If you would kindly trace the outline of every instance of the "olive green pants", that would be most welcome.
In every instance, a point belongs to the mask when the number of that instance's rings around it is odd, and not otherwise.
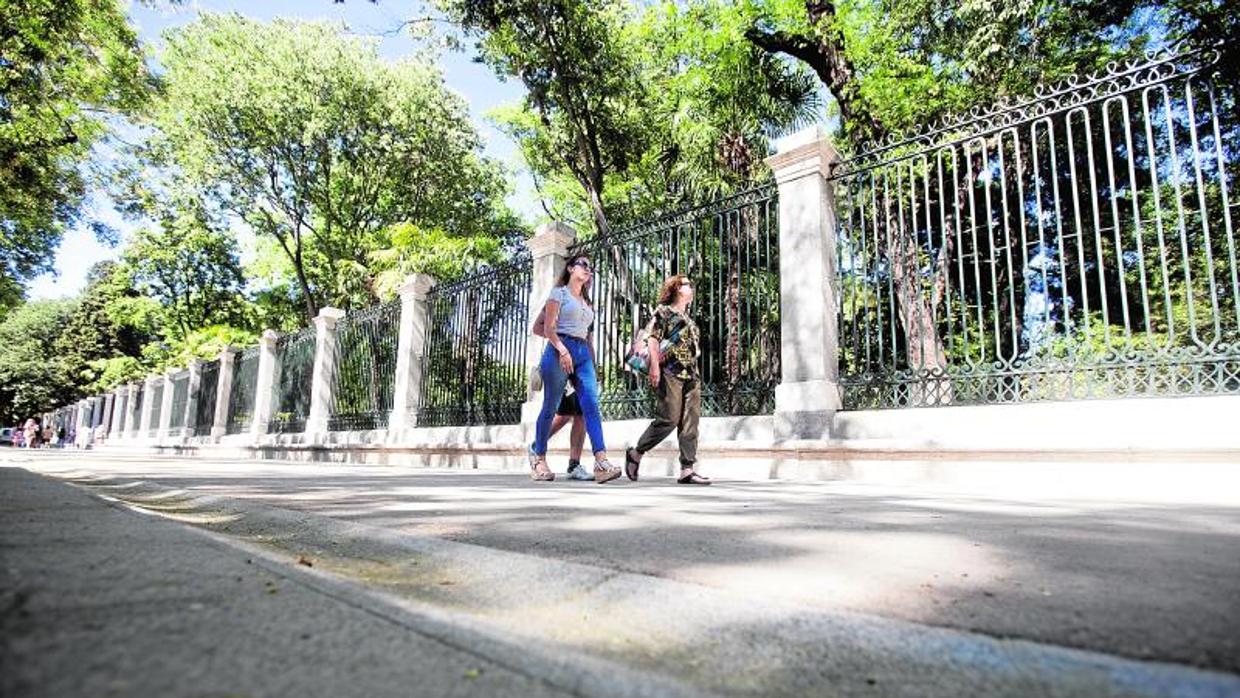
[[[695,464],[698,440],[701,405],[700,381],[695,379],[683,380],[664,373],[656,393],[657,402],[655,418],[641,436],[635,448],[638,452],[643,454],[653,449],[667,437],[673,430],[677,430],[681,465],[687,468]]]

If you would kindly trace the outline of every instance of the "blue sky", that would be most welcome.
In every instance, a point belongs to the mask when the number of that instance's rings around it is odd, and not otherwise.
[[[160,34],[167,29],[191,22],[202,12],[236,12],[252,18],[267,20],[277,17],[344,22],[352,33],[380,38],[380,55],[389,60],[397,59],[412,51],[413,41],[403,34],[389,35],[406,19],[429,14],[423,3],[406,0],[382,0],[377,3],[355,0],[340,4],[327,0],[198,0],[176,7],[152,8],[133,1],[127,10],[143,42],[157,50],[161,44]],[[473,62],[472,50],[464,53],[446,52],[441,59],[447,85],[468,100],[475,123],[486,140],[486,154],[501,160],[517,173],[517,188],[509,202],[517,211],[536,216],[537,204],[530,178],[520,167],[516,144],[486,123],[483,115],[492,107],[519,99],[524,92],[519,83],[498,81],[485,65]],[[118,250],[99,244],[89,230],[79,227],[68,232],[62,241],[55,264],[56,274],[47,274],[32,282],[28,294],[31,299],[71,296],[82,290],[87,270],[97,261],[116,257]],[[125,236],[134,226],[114,212],[105,192],[95,192],[88,202],[91,215],[117,228]]]

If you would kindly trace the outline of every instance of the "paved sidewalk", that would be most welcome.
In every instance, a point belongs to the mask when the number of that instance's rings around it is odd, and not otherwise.
[[[0,696],[439,696],[580,696],[579,678],[548,662],[527,660],[520,648],[501,648],[479,653],[480,638],[408,614],[244,552],[174,522],[127,512],[76,488],[13,468],[0,466]]]
[[[407,469],[37,454],[23,465],[149,512],[201,526],[294,568],[299,556],[313,560],[314,572],[377,592],[396,607],[447,609],[443,624],[522,646],[535,637],[552,658],[576,651],[637,673],[624,681],[594,685],[598,695],[613,694],[617,685],[652,687],[671,675],[707,692],[759,695],[824,691],[838,695],[1240,695],[1240,679],[1145,662],[1152,660],[1236,673],[1240,521],[1235,507],[1111,502],[990,500],[888,488],[882,491],[819,483],[722,483],[710,488],[684,488],[657,478],[607,487],[567,482],[538,486],[520,475]],[[650,693],[690,690],[674,682]]]

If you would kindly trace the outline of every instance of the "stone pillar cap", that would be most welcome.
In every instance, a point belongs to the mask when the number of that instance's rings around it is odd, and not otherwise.
[[[420,272],[406,276],[404,283],[399,287],[398,292],[402,300],[408,299],[413,300],[420,300],[424,299],[436,282],[435,276],[429,274]]]
[[[573,227],[561,222],[551,222],[539,226],[533,236],[525,243],[532,255],[536,258],[554,255],[567,256],[569,247],[577,240],[577,232]]]
[[[840,160],[839,154],[821,125],[815,125],[776,140],[776,154],[767,158],[766,162],[771,169],[777,182],[780,183],[816,173],[828,177],[832,165]]]

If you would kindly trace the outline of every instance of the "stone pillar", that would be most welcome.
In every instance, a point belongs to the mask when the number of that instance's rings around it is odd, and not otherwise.
[[[75,438],[75,443],[78,448],[84,448],[89,444],[91,425],[91,417],[94,404],[94,398],[86,398],[77,403],[78,409],[76,417]]]
[[[158,430],[158,436],[162,437],[170,435],[171,431],[172,416],[174,400],[175,386],[174,379],[175,371],[166,371],[162,378],[163,386],[162,399],[160,413],[160,420],[157,426]]]
[[[531,330],[567,260],[569,249],[575,242],[577,234],[573,227],[557,222],[539,226],[534,236],[525,243],[533,258],[532,282],[526,329]],[[532,337],[527,344],[526,363],[528,380],[527,399],[522,408],[522,423],[531,428],[541,408],[542,381],[537,368],[546,343],[540,338]]]
[[[401,302],[401,313],[398,338],[398,348],[395,378],[393,408],[389,417],[388,432],[395,433],[417,425],[417,416],[422,394],[423,368],[430,309],[427,298],[436,281],[431,275],[419,273],[409,276],[399,291]]]
[[[103,395],[103,410],[100,421],[99,427],[96,432],[95,442],[107,441],[111,430],[111,426],[115,420],[115,412],[117,405],[117,395],[116,390]]]
[[[124,433],[124,423],[128,409],[129,385],[123,385],[116,388],[115,393],[113,412],[110,428],[110,440],[116,440],[121,438]]]
[[[255,402],[250,429],[251,434],[256,441],[267,434],[269,424],[274,413],[277,388],[278,363],[277,346],[279,334],[273,330],[268,329],[263,332],[259,341],[260,352],[255,393]]]
[[[188,437],[196,436],[196,419],[198,403],[201,389],[202,363],[199,359],[192,359],[189,365],[188,389],[185,410],[185,417],[181,435]]]
[[[838,306],[835,203],[829,176],[831,166],[839,156],[820,127],[815,126],[777,141],[777,153],[766,160],[778,184],[779,206],[781,320],[781,384],[776,388],[775,441],[829,438],[832,417],[842,407],[838,376]]]
[[[140,419],[141,401],[138,391],[138,385],[134,383],[127,384],[128,392],[128,396],[126,402],[126,411],[122,428],[125,438],[130,439],[134,438],[137,432]]]
[[[346,315],[344,310],[324,306],[314,320],[316,331],[315,357],[312,372],[311,397],[310,408],[305,427],[306,438],[312,442],[321,441],[328,433],[339,362],[337,323]]]
[[[237,353],[234,347],[227,347],[221,353],[219,359],[220,365],[218,374],[216,400],[213,422],[210,434],[214,439],[224,436],[227,432],[228,413]]]
[[[139,423],[138,426],[138,436],[141,438],[149,438],[150,432],[152,428],[153,408],[153,389],[156,381],[162,381],[162,377],[150,377],[144,380],[143,389],[143,396]]]

